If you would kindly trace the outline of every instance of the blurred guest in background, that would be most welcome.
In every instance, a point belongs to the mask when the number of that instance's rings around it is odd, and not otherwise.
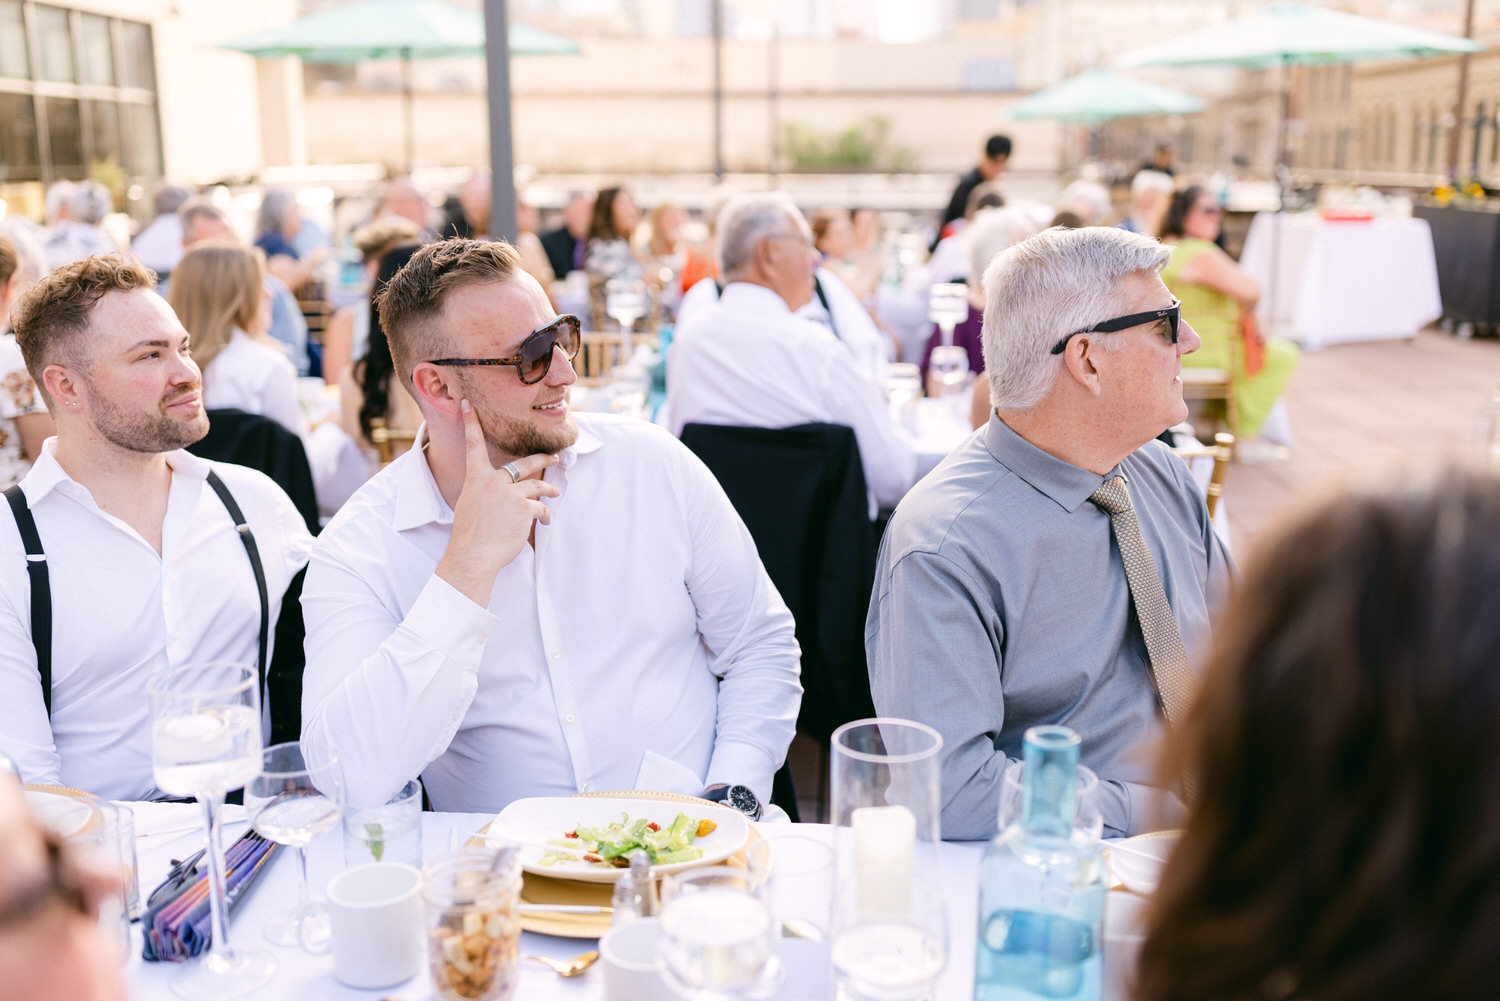
[[[42,240],[48,269],[95,254],[107,253],[120,249],[99,224],[114,209],[113,200],[107,188],[98,181],[86,180],[73,185],[61,207],[56,222]]]
[[[362,359],[368,347],[370,310],[370,294],[365,294],[356,302],[336,310],[330,318],[323,334],[322,370],[325,382],[337,385],[351,362]],[[373,286],[381,257],[396,245],[418,239],[420,232],[416,224],[404,216],[388,215],[356,230],[351,238],[360,255],[367,285]]]
[[[1230,429],[1240,438],[1236,454],[1247,460],[1267,459],[1279,454],[1274,443],[1257,441],[1297,364],[1300,352],[1289,340],[1261,337],[1257,326],[1248,326],[1260,297],[1259,284],[1214,243],[1221,229],[1222,210],[1216,198],[1205,188],[1196,184],[1172,195],[1158,236],[1173,248],[1173,257],[1161,277],[1182,303],[1182,312],[1200,332],[1204,347],[1183,361],[1185,366],[1223,369],[1229,371],[1238,415],[1238,425]],[[1285,438],[1287,431],[1278,428],[1275,435]]]
[[[725,207],[719,226],[721,272],[728,281],[717,301],[682,321],[668,352],[669,413],[674,434],[691,422],[777,429],[815,421],[853,427],[872,500],[872,518],[878,506],[893,506],[903,496],[914,478],[916,459],[911,442],[890,417],[878,386],[854,365],[849,351],[826,329],[796,314],[814,296],[813,277],[818,258],[805,220],[786,194],[776,193],[738,198]]]
[[[928,289],[933,284],[962,281],[968,273],[968,258],[966,246],[962,238],[963,229],[980,212],[986,209],[1004,207],[1006,202],[998,186],[987,182],[977,186],[971,191],[968,203],[963,215],[950,229],[950,234],[939,241],[923,269],[912,277],[923,299],[924,307]]]
[[[300,294],[314,277],[321,262],[321,252],[304,258],[291,243],[302,227],[302,220],[295,196],[291,191],[281,188],[271,188],[265,193],[257,216],[255,246],[265,253],[267,270],[283,282],[295,296]]]
[[[649,329],[657,314],[658,297],[652,294],[657,291],[658,283],[635,251],[631,240],[642,215],[630,191],[622,186],[603,188],[596,195],[588,237],[585,268],[588,273],[593,315],[596,327],[602,327],[606,315],[606,282],[615,279],[630,279],[644,281],[654,305],[647,316],[636,319],[633,329],[642,330]]]
[[[1196,793],[1185,828],[1152,899],[1133,997],[1141,1001],[1274,998],[1302,1001],[1455,1001],[1491,997],[1500,978],[1500,837],[1500,739],[1493,721],[1500,716],[1500,621],[1493,604],[1500,585],[1500,485],[1493,476],[1451,469],[1381,478],[1382,486],[1344,492],[1305,514],[1261,551],[1230,614],[1217,631],[1216,652],[1186,725],[1170,742],[1163,774],[1191,776]]]
[[[1056,207],[1059,213],[1069,212],[1075,215],[1079,221],[1074,227],[1110,224],[1116,215],[1108,188],[1096,181],[1078,180],[1066,186],[1058,196]]]
[[[860,259],[857,253],[853,223],[849,213],[844,209],[825,209],[817,211],[810,221],[816,248],[823,257],[822,267],[838,275],[861,302],[870,304],[880,276],[878,260]]]
[[[1130,191],[1131,202],[1130,211],[1117,225],[1128,231],[1151,235],[1160,232],[1161,219],[1174,187],[1174,181],[1170,174],[1150,169],[1141,169],[1132,180]]]
[[[43,222],[45,227],[50,228],[55,226],[67,216],[67,203],[77,187],[72,181],[60,180],[54,182],[47,187],[44,198]]]
[[[170,282],[167,300],[191,338],[193,356],[202,373],[204,406],[211,410],[232,408],[272,418],[303,438],[310,428],[298,401],[296,370],[277,343],[265,333],[271,306],[264,288],[264,271],[260,252],[227,238],[196,243],[185,253]]]
[[[409,177],[400,177],[391,182],[376,213],[376,221],[392,217],[404,219],[412,223],[421,237],[425,238],[431,235],[431,222],[432,210],[424,194]]]
[[[1175,150],[1170,142],[1160,142],[1155,147],[1151,159],[1142,165],[1141,170],[1152,170],[1166,175],[1170,177],[1175,175],[1174,165],[1175,157]]]
[[[970,193],[981,183],[995,181],[1006,169],[1013,147],[1011,139],[1005,135],[997,134],[990,137],[986,142],[981,160],[974,168],[962,175],[952,194],[938,226],[938,231],[931,247],[935,249],[939,240],[948,235],[947,228],[950,222],[963,218],[968,208]]]
[[[7,488],[22,478],[40,453],[42,444],[56,429],[40,395],[36,389],[14,337],[8,329],[0,335],[0,489]],[[21,262],[15,243],[7,236],[0,234],[0,316],[8,315],[10,304],[23,289],[20,278]]]
[[[474,171],[466,181],[455,199],[450,199],[441,232],[442,237],[485,238],[490,236],[490,217],[492,193],[490,172],[486,167]]]
[[[378,422],[397,434],[393,441],[393,454],[405,453],[422,421],[421,412],[409,391],[396,374],[389,342],[381,326],[375,300],[391,279],[421,247],[418,243],[410,242],[390,249],[378,260],[371,298],[367,304],[368,350],[340,375],[341,426],[359,445],[370,464],[372,474],[379,464],[379,454],[371,433]]]
[[[311,363],[308,351],[308,334],[306,320],[293,293],[283,281],[268,270],[265,277],[265,286],[271,297],[271,318],[267,333],[280,344],[293,362],[299,376],[309,374]],[[207,197],[199,196],[188,200],[179,210],[185,248],[204,240],[229,238],[239,240],[224,212]],[[169,282],[160,284],[161,295],[168,295]]]
[[[0,1001],[46,1001],[65,998],[71,1001],[123,1001],[127,996],[122,971],[125,961],[115,940],[101,932],[99,905],[120,890],[119,877],[91,865],[53,833],[44,828],[30,812],[19,783],[11,776],[0,772],[0,969],[5,971],[0,986]]]
[[[586,248],[593,210],[593,196],[587,192],[573,191],[561,211],[562,225],[540,234],[539,238],[546,253],[554,275],[559,279],[565,278],[570,272],[583,269],[586,261]]]
[[[517,235],[514,245],[521,258],[523,269],[535,279],[551,301],[552,297],[550,289],[556,278],[545,250],[538,236],[539,214],[536,208],[518,195],[516,201]]]
[[[154,218],[132,239],[130,250],[143,264],[155,271],[159,279],[168,276],[182,256],[183,250],[181,223],[176,212],[191,195],[191,191],[183,185],[163,183],[156,188],[153,197]]]

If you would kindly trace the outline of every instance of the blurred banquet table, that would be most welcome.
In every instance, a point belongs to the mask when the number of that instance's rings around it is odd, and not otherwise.
[[[268,918],[296,903],[296,861],[291,849],[282,849],[231,917],[231,945],[265,951],[277,965],[272,981],[254,995],[279,1001],[335,1001],[339,999],[422,1001],[435,997],[426,969],[403,984],[379,990],[360,990],[344,986],[333,979],[331,955],[313,956],[293,947],[272,946],[260,933]],[[979,860],[983,843],[943,843],[937,851],[937,880],[946,896],[950,955],[933,998],[952,999],[972,997]],[[187,856],[202,846],[201,810],[197,805],[134,804],[142,897],[165,877],[172,859]],[[536,963],[522,962],[516,1001],[551,1001],[555,999],[603,999],[603,974],[598,963],[577,979],[565,979]],[[169,963],[146,963],[140,959],[141,933],[139,924],[132,927],[132,952],[125,975],[134,1001],[164,1001],[175,998],[169,985],[182,968]],[[489,814],[423,813],[423,856],[430,858],[462,843],[492,819]],[[314,895],[343,867],[342,831],[339,827],[315,840],[309,849],[309,884]],[[593,940],[554,937],[527,932],[521,938],[520,953],[564,959],[596,947]],[[789,977],[780,996],[785,1001],[827,1001],[828,984],[809,983],[808,978]],[[808,835],[832,844],[832,829],[824,825],[758,824],[761,836],[773,840],[780,834]],[[226,844],[245,827],[243,807],[225,807]]]
[[[919,480],[930,472],[951,452],[974,433],[968,417],[970,394],[967,388],[961,393],[944,399],[922,398],[912,401],[905,423],[911,433],[917,460],[914,480]]]
[[[1425,220],[1409,218],[1362,221],[1326,221],[1314,213],[1288,214],[1258,213],[1250,226],[1240,264],[1263,288],[1258,314],[1270,330],[1312,349],[1343,342],[1413,338],[1421,328],[1441,315],[1442,309],[1430,226]]]

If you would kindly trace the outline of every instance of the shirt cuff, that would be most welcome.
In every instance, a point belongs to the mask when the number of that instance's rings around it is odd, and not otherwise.
[[[722,784],[742,784],[752,789],[762,804],[770,804],[773,777],[778,765],[765,750],[753,745],[741,743],[720,743],[715,748],[705,783],[706,787]]]
[[[485,608],[480,607],[435,573],[429,579],[403,620],[404,627],[430,647],[454,659],[477,663],[486,641],[499,624],[499,619]]]

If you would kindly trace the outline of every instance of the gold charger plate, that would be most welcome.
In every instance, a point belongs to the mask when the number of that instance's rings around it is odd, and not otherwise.
[[[65,833],[66,837],[75,837],[91,833],[101,827],[104,821],[102,813],[91,805],[99,800],[93,794],[74,788],[60,785],[28,783],[23,785],[23,792],[40,794],[42,796],[53,796],[82,802],[88,807],[89,815],[80,827]],[[39,802],[28,799],[28,807],[34,815],[38,814]]]
[[[611,907],[614,883],[590,883],[523,873],[520,900],[523,904]],[[531,932],[569,938],[598,938],[608,931],[612,920],[611,913],[587,914],[531,912],[520,914],[521,928]],[[694,805],[720,806],[699,797],[663,792],[625,791],[579,793],[575,798],[606,798],[625,797],[673,802]],[[762,837],[751,822],[746,843],[719,864],[747,869],[746,848]],[[466,841],[466,847],[482,847],[490,824],[486,824]]]

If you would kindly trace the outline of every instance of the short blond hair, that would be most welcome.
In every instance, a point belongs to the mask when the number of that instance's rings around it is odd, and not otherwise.
[[[133,257],[116,252],[104,255],[95,255],[57,267],[28,288],[12,310],[13,329],[29,373],[50,409],[52,402],[45,389],[43,372],[50,364],[69,364],[86,372],[88,353],[84,348],[92,312],[104,295],[113,291],[156,290],[156,275]]]
[[[457,238],[426,244],[376,294],[375,299],[380,325],[387,335],[395,365],[403,381],[410,386],[414,365],[443,353],[446,342],[436,322],[453,290],[474,285],[507,283],[523,272],[518,252],[507,242]]]

